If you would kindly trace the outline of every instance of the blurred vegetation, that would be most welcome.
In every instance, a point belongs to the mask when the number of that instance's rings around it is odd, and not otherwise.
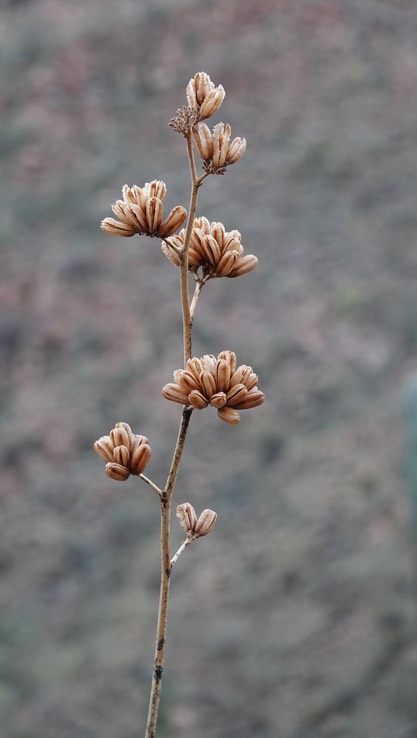
[[[188,201],[189,178],[182,141],[166,124],[184,99],[185,85],[194,73],[203,69],[228,91],[220,116],[249,141],[246,156],[223,177],[209,179],[201,192],[200,213],[241,231],[244,249],[259,256],[259,269],[238,281],[217,280],[204,289],[196,318],[195,354],[231,348],[258,372],[267,404],[243,416],[239,428],[224,427],[210,411],[194,416],[176,499],[219,511],[219,520],[212,535],[189,549],[175,569],[160,737],[241,738],[413,738],[417,734],[415,612],[415,553],[404,470],[403,385],[416,368],[417,328],[416,153],[417,9],[413,0],[230,0],[121,0],[116,6],[108,0],[9,0],[0,4],[1,113],[0,332],[1,483],[0,592],[0,734],[8,738],[135,738],[144,728],[151,671],[158,585],[158,505],[147,488],[107,481],[91,443],[122,418],[150,438],[154,452],[149,474],[163,485],[177,431],[179,409],[164,401],[159,390],[181,363],[178,273],[163,256],[156,241],[111,239],[97,229],[124,185],[161,178],[168,183],[168,207]]]

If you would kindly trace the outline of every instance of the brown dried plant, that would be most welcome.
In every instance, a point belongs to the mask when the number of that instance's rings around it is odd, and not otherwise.
[[[222,420],[231,425],[237,425],[240,420],[239,411],[255,407],[263,403],[265,395],[257,388],[258,376],[248,365],[237,366],[236,356],[232,350],[224,350],[216,357],[209,353],[198,359],[192,355],[192,328],[195,311],[202,287],[210,279],[224,277],[234,278],[245,275],[257,266],[258,260],[253,254],[244,255],[240,232],[236,230],[227,231],[222,223],[209,221],[204,217],[196,217],[198,192],[206,177],[212,174],[222,174],[243,155],[247,144],[244,138],[236,137],[230,143],[231,129],[228,124],[218,123],[211,131],[203,121],[215,115],[226,96],[222,85],[215,86],[206,72],[200,72],[191,79],[186,88],[187,104],[180,108],[170,122],[170,127],[184,135],[191,177],[191,191],[188,212],[181,205],[175,206],[163,220],[163,204],[166,194],[166,184],[157,179],[141,187],[124,185],[122,192],[123,198],[118,200],[111,207],[116,218],[108,217],[101,222],[102,231],[114,236],[129,237],[140,235],[161,238],[163,252],[180,271],[180,291],[182,311],[184,369],[174,370],[174,381],[162,387],[162,396],[183,406],[178,435],[165,486],[161,488],[143,474],[152,454],[148,439],[144,435],[135,434],[127,423],[120,422],[106,435],[97,440],[93,448],[106,463],[105,473],[113,480],[125,481],[132,475],[136,475],[153,489],[159,497],[161,513],[161,576],[154,663],[145,738],[154,738],[156,733],[164,660],[171,572],[180,555],[191,542],[208,534],[216,521],[217,513],[207,508],[198,517],[190,502],[178,504],[177,515],[187,537],[172,557],[170,533],[173,494],[183,454],[185,441],[193,411],[212,406]],[[194,146],[202,160],[202,172],[198,175]],[[194,277],[195,289],[191,300],[189,291],[190,271]],[[178,235],[174,234],[185,222],[185,226]]]

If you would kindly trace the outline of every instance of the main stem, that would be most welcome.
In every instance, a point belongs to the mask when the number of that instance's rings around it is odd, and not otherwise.
[[[187,432],[192,412],[192,407],[184,406],[176,444],[165,488],[161,494],[161,577],[154,664],[145,738],[155,738],[159,707],[165,655],[169,595],[170,589],[170,578],[172,567],[170,549],[170,527],[172,507],[172,497],[181,462]],[[184,367],[192,355],[192,323],[197,300],[199,295],[199,290],[195,292],[191,308],[189,293],[188,255],[198,196],[198,190],[205,176],[197,177],[193,150],[190,132],[186,139],[191,178],[191,193],[187,224],[183,250],[180,256],[180,285],[183,323],[183,337]]]

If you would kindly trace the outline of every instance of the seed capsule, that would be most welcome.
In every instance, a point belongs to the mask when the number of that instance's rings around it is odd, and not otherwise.
[[[196,537],[201,537],[207,535],[213,526],[217,518],[217,514],[214,510],[206,509],[200,514],[194,529]]]
[[[108,463],[105,468],[106,474],[111,478],[117,481],[126,481],[130,475],[130,471],[125,467],[117,463]]]

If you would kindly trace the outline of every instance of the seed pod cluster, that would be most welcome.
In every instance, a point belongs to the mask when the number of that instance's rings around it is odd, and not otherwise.
[[[193,358],[188,360],[184,370],[175,370],[174,375],[174,382],[163,386],[162,395],[168,400],[197,409],[203,409],[210,405],[216,408],[219,416],[222,420],[232,425],[238,424],[240,420],[240,415],[238,411],[255,407],[263,403],[264,395],[257,387],[258,378],[250,366],[244,365],[237,367],[235,354],[231,351],[223,351],[216,357],[212,355],[205,355],[201,358]]]
[[[215,114],[220,107],[225,97],[225,91],[222,85],[215,86],[206,72],[198,72],[189,82],[187,86],[186,91],[189,109],[195,114],[196,120],[200,121],[208,118]]]
[[[131,474],[136,475],[140,475],[144,470],[151,456],[152,452],[149,445],[149,441],[145,436],[134,434],[128,424],[120,421],[110,432],[109,436],[103,436],[96,441],[94,445],[94,449],[103,460],[106,461],[106,474],[111,478],[117,481],[126,481]]]
[[[224,172],[224,168],[237,162],[242,156],[246,148],[246,139],[237,136],[230,144],[231,130],[231,126],[221,122],[214,126],[213,131],[204,123],[200,123],[197,127],[193,129],[193,133],[198,151],[201,157],[205,161],[204,167],[207,172],[214,173]]]
[[[227,233],[223,224],[219,222],[210,223],[206,217],[201,217],[194,220],[188,256],[188,269],[196,274],[200,268],[204,278],[228,277],[233,278],[242,276],[255,269],[258,263],[257,257],[251,254],[244,255],[244,249],[241,243],[241,233],[235,229]],[[186,232],[183,228],[179,234],[170,237],[161,244],[161,248],[167,257],[178,267],[180,266],[179,253],[183,248]]]
[[[216,521],[217,517],[217,513],[215,511],[208,509],[203,510],[198,519],[194,508],[190,503],[186,502],[179,505],[176,512],[177,516],[180,520],[180,524],[185,531],[188,537],[193,538],[203,537],[208,534]]]
[[[118,220],[110,217],[105,218],[101,224],[101,229],[107,233],[124,237],[130,237],[136,234],[141,235],[155,236],[165,238],[171,235],[183,225],[187,214],[185,209],[181,206],[177,206],[172,209],[167,218],[163,221],[163,203],[166,193],[166,186],[164,182],[155,179],[141,188],[136,185],[131,187],[124,185],[122,189],[123,200],[117,200],[112,206],[113,213],[117,216]]]

